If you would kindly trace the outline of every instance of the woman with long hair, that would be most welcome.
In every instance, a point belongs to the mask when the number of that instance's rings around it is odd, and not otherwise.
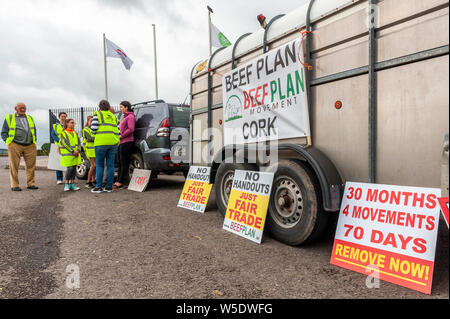
[[[126,101],[122,101],[120,104],[120,110],[123,115],[123,117],[119,125],[121,134],[120,139],[120,143],[118,151],[120,167],[119,168],[118,180],[114,185],[118,188],[122,188],[124,183],[128,182],[129,176],[129,172],[130,158],[132,149],[134,142],[135,118],[130,102]]]

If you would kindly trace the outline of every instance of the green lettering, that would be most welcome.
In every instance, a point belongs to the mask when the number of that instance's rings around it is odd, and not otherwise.
[[[282,94],[280,80],[280,78],[278,78],[278,82],[279,96],[280,100],[282,100],[286,98],[286,96]]]
[[[290,73],[288,73],[287,78],[287,95],[288,99],[292,94],[292,96],[296,94],[295,93],[293,86],[292,77]]]
[[[271,102],[275,101],[274,100],[274,96],[277,90],[277,86],[276,81],[272,81],[270,82],[271,96]]]
[[[296,84],[297,94],[299,94],[300,93],[299,88],[299,83],[300,85],[302,92],[304,92],[304,86],[303,73],[303,69],[301,73],[301,78],[298,70],[296,70],[295,73],[296,80]]]

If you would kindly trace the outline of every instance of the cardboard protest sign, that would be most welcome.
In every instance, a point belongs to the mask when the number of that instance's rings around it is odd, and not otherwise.
[[[129,190],[140,192],[143,192],[146,188],[150,180],[151,170],[138,169],[134,169],[132,177],[128,187],[128,191]]]
[[[211,169],[210,167],[195,166],[191,166],[188,174],[178,203],[178,207],[184,208],[192,210],[199,212],[204,213],[211,190],[212,186],[209,182]]]
[[[234,176],[232,187],[229,199],[223,227],[226,230],[248,239],[257,243],[261,243],[270,195],[274,174],[267,172],[260,172],[236,170]]]
[[[447,225],[448,228],[449,226],[449,197],[444,197],[446,198],[440,198],[438,199],[441,209],[443,216]]]
[[[301,40],[297,39],[272,50],[263,55],[224,74],[222,81],[223,100],[224,140],[225,145],[267,141],[288,138],[310,136],[310,131],[305,80],[305,71],[303,65],[298,58],[304,54],[301,45]]]
[[[431,290],[439,216],[438,198],[441,194],[441,189],[384,185],[347,182],[343,198],[331,259],[332,264],[364,274],[366,269],[378,270],[380,279],[429,294]]]
[[[50,147],[50,151],[49,155],[47,168],[50,170],[62,171],[64,172],[66,171],[66,167],[61,166],[60,163],[61,156],[59,152],[58,151],[58,145],[52,143]]]

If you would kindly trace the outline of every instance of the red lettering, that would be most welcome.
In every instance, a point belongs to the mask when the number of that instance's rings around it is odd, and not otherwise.
[[[252,91],[255,91],[255,88],[249,90],[249,94],[251,101],[251,106],[253,107],[257,106],[254,102],[254,98],[252,94]]]
[[[262,218],[258,217],[256,217],[254,227],[258,229],[261,229]]]
[[[428,216],[426,220],[427,222],[426,229],[430,231],[434,229],[435,225],[435,218],[432,216]]]
[[[258,106],[262,104],[261,103],[259,100],[260,94],[259,96],[259,91],[261,88],[261,86],[260,86],[256,88],[255,96],[255,100],[256,100]]]
[[[425,239],[421,238],[415,238],[413,242],[418,247],[414,247],[411,249],[417,253],[421,254],[426,252],[426,243],[427,243]]]
[[[401,249],[407,249],[407,244],[414,238],[411,236],[407,236],[409,237],[405,238],[400,234],[398,234],[399,238],[401,242]]]
[[[384,246],[391,245],[393,246],[391,247],[397,248],[396,240],[395,239],[395,235],[393,233],[389,233],[386,237],[385,241],[383,243]]]
[[[427,197],[427,203],[424,205],[428,208],[431,209],[435,208],[437,204],[436,201],[436,195],[432,194],[429,194]]]
[[[377,201],[378,190],[373,190],[369,188],[367,194],[366,202],[367,201]]]
[[[409,198],[412,194],[412,192],[402,192],[402,193],[404,196],[405,197],[404,206],[407,206],[409,201]]]
[[[266,92],[266,87],[267,89],[268,85],[267,83],[263,85],[263,93],[262,104],[264,104],[265,97],[268,95],[268,92]]]
[[[419,202],[419,207],[423,208],[425,198],[425,194],[422,193],[420,197],[418,197],[418,193],[414,193],[413,197],[413,201],[412,205],[415,207],[417,206],[417,202]]]
[[[371,239],[369,240],[373,243],[379,244],[380,243],[383,241],[383,237],[384,237],[382,232],[377,230],[372,230]]]
[[[250,106],[250,101],[248,93],[245,91],[243,91],[244,97],[244,109],[248,109]]]

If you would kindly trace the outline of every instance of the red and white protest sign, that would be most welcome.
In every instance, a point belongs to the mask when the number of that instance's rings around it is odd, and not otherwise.
[[[448,228],[449,226],[449,197],[444,197],[446,198],[438,198],[439,203],[441,207],[441,210],[447,225]]]
[[[384,185],[347,182],[342,203],[331,260],[331,264],[362,273],[366,273],[366,269],[378,269],[380,279],[429,294],[431,290],[440,207],[438,201],[441,189]]]
[[[151,170],[138,169],[134,169],[132,177],[129,184],[128,189],[129,190],[140,192],[143,192],[146,188],[150,180],[151,172]]]

